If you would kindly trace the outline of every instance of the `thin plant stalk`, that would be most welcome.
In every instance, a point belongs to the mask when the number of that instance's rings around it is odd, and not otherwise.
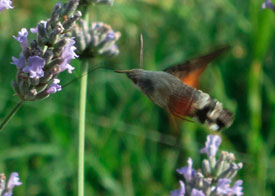
[[[85,181],[84,180],[84,168],[85,148],[85,119],[86,105],[87,85],[88,73],[87,75],[89,62],[88,60],[84,60],[83,62],[82,69],[82,76],[81,80],[80,97],[80,101],[79,120],[79,142],[78,161],[78,196],[84,196],[84,185]]]
[[[3,120],[0,125],[0,131],[2,131],[2,130],[12,118],[19,109],[20,109],[24,102],[22,99],[21,101],[16,104],[11,111]]]

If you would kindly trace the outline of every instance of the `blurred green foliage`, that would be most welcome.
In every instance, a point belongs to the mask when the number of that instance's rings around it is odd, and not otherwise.
[[[227,108],[235,113],[235,122],[231,127],[220,134],[223,138],[222,149],[234,152],[238,161],[245,163],[238,178],[243,179],[245,195],[271,196],[275,194],[275,67],[275,30],[275,13],[269,10],[260,10],[262,1],[258,0],[243,1],[223,0],[204,1],[200,0],[117,0],[113,7],[103,6],[95,6],[90,9],[91,21],[104,21],[123,34],[119,42],[120,55],[111,59],[98,59],[90,66],[103,65],[113,69],[137,68],[139,61],[139,33],[144,35],[144,69],[161,70],[167,66],[207,52],[214,46],[225,44],[233,45],[231,52],[211,64],[202,76],[200,88],[222,102]],[[86,195],[168,195],[170,191],[178,186],[175,169],[185,165],[189,156],[193,157],[195,168],[199,168],[200,159],[199,150],[204,144],[208,130],[197,123],[182,122],[178,124],[178,128],[172,125],[167,114],[140,93],[126,77],[107,70],[98,70],[89,75],[87,108],[86,163]],[[77,185],[77,138],[79,87],[79,82],[75,82],[46,100],[26,103],[20,110],[1,134],[0,141],[0,171],[7,174],[13,171],[19,171],[23,186],[16,188],[15,195],[42,196],[55,196],[76,195]],[[56,1],[34,0],[14,1],[14,9],[0,13],[0,60],[1,64],[0,81],[0,118],[3,118],[18,100],[14,95],[10,82],[15,78],[16,68],[10,64],[12,56],[19,56],[20,46],[12,37],[23,27],[30,28],[49,16]],[[77,67],[72,75],[62,74],[62,83],[64,84],[80,74],[80,63],[76,59],[72,64]]]

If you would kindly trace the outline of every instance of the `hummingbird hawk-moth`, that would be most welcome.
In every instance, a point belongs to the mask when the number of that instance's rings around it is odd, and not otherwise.
[[[193,59],[177,65],[171,66],[162,71],[149,71],[141,69],[123,70],[115,70],[119,73],[125,73],[141,91],[145,93],[148,98],[161,107],[165,109],[171,114],[180,118],[184,118],[185,116],[192,117],[197,117],[200,122],[207,125],[212,130],[220,130],[229,127],[233,121],[233,114],[227,110],[223,108],[222,103],[216,100],[211,98],[208,94],[196,89],[199,81],[199,77],[210,62],[214,59],[229,50],[229,46],[225,46],[213,51],[208,54]]]

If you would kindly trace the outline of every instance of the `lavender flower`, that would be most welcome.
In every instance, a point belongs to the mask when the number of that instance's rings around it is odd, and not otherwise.
[[[69,40],[65,46],[63,51],[61,57],[63,60],[63,61],[60,65],[61,69],[60,72],[65,71],[63,70],[68,70],[68,73],[72,73],[72,70],[74,70],[74,66],[73,68],[69,63],[72,59],[74,59],[78,57],[74,51],[76,50],[76,47],[74,46],[75,42],[74,39],[69,39]]]
[[[180,180],[179,182],[180,184],[180,188],[171,192],[171,196],[184,196],[185,194],[185,186],[183,182],[183,181]]]
[[[234,185],[231,190],[231,193],[228,195],[235,195],[239,196],[243,195],[242,188],[243,190],[242,185],[243,181],[241,180],[237,180],[234,184]]]
[[[207,140],[205,144],[205,147],[199,152],[204,153],[205,153],[209,156],[216,156],[216,154],[221,143],[221,138],[217,135],[209,135],[207,138]]]
[[[10,178],[8,182],[7,189],[12,189],[16,186],[18,186],[22,185],[22,182],[20,182],[19,175],[17,172],[13,172],[10,176]]]
[[[180,181],[180,188],[176,190],[171,192],[171,196],[182,196],[186,195],[197,196],[208,196],[212,195],[219,196],[231,196],[235,195],[239,196],[243,195],[242,188],[242,180],[237,180],[231,188],[232,179],[236,176],[238,171],[242,168],[242,163],[234,164],[235,157],[233,153],[222,151],[218,159],[216,159],[217,152],[219,147],[221,143],[221,138],[217,135],[209,135],[205,144],[205,148],[201,149],[201,153],[207,154],[208,158],[203,160],[202,165],[202,169],[195,170],[191,167],[193,163],[191,158],[188,158],[188,166],[177,170],[179,174],[183,175],[185,181]]]
[[[217,189],[217,193],[220,194],[225,194],[225,195],[231,192],[231,190],[230,186],[231,180],[226,178],[222,178],[218,180]]]
[[[25,63],[25,58],[23,54],[21,52],[19,59],[18,59],[14,57],[12,57],[12,63],[10,64],[15,64],[16,65],[18,69],[22,69],[24,67]]]
[[[193,168],[192,170],[192,166],[193,162],[191,158],[188,158],[188,162],[187,160],[188,166],[186,167],[184,167],[180,169],[177,169],[177,172],[182,175],[183,175],[185,179],[187,182],[191,181],[194,176],[195,171],[194,170]]]
[[[53,94],[59,91],[61,91],[61,89],[62,89],[60,85],[59,86],[60,80],[58,79],[54,79],[52,84],[51,84],[47,90],[48,95],[49,94]]]
[[[6,178],[4,174],[0,174],[0,196],[12,196],[12,193],[15,186],[19,186],[22,185],[22,182],[20,182],[19,176],[17,172],[12,172],[14,173],[11,173],[7,186],[6,185]]]
[[[198,190],[194,188],[193,190],[192,188],[191,196],[205,196],[205,194],[200,190]]]
[[[5,9],[12,9],[13,8],[12,5],[12,1],[10,0],[0,0],[0,11],[3,11]]]
[[[19,97],[25,101],[31,101],[45,98],[52,94],[61,90],[60,81],[57,76],[62,72],[66,70],[70,73],[75,69],[70,65],[70,61],[78,57],[75,52],[76,48],[74,38],[70,36],[72,28],[81,15],[80,11],[76,11],[78,4],[78,0],[70,0],[68,3],[63,5],[59,3],[56,5],[49,20],[44,21],[40,21],[36,27],[29,30],[36,35],[36,39],[29,41],[28,38],[28,31],[25,27],[14,37],[19,43],[22,49],[19,58],[12,57],[12,64],[16,65],[18,70],[16,79],[13,83],[13,87]]]
[[[24,67],[23,68],[23,72],[28,73],[30,78],[40,78],[44,76],[44,72],[43,69],[45,65],[45,60],[42,58],[38,56],[30,56],[28,59],[28,64]]]
[[[21,31],[18,32],[18,37],[14,36],[13,37],[19,42],[21,46],[23,51],[25,51],[27,49],[28,43],[28,32],[26,28],[22,28]]]
[[[115,32],[110,26],[105,24],[101,22],[94,22],[89,25],[86,21],[82,20],[80,20],[78,25],[75,25],[75,27],[73,31],[73,34],[76,38],[77,53],[82,57],[85,58],[89,57],[93,57],[97,55],[102,55],[113,56],[118,54],[119,50],[116,44],[116,42],[119,38],[120,36],[120,32]]]
[[[266,0],[262,5],[262,9],[270,9],[274,11],[275,11],[275,6],[272,2],[271,0]]]

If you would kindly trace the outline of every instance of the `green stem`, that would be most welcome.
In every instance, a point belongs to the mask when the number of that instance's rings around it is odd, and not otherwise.
[[[15,105],[15,106],[11,111],[4,119],[0,125],[0,131],[3,129],[12,118],[15,114],[20,108],[23,104],[25,102],[21,100],[20,102]]]
[[[83,62],[82,69],[82,73],[83,77],[81,79],[80,101],[79,121],[79,143],[78,162],[78,196],[84,196],[84,165],[85,147],[85,116],[86,104],[87,84],[87,80],[88,76],[87,71],[88,73],[88,67],[89,63],[88,60],[84,60]]]

